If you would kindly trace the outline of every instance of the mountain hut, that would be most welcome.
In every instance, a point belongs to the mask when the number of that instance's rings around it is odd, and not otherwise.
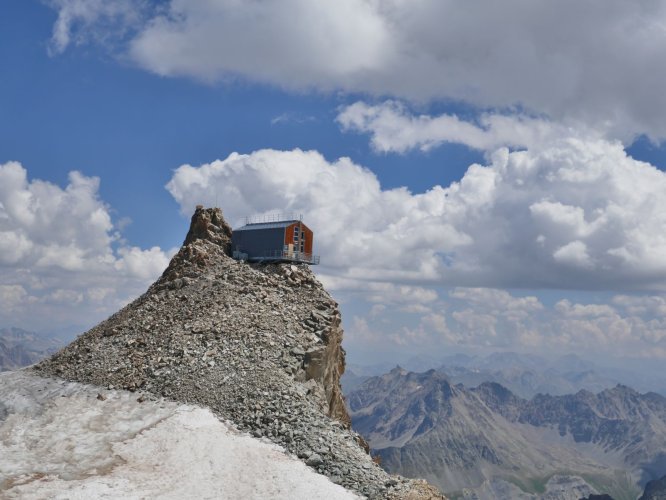
[[[285,262],[304,263],[312,265],[319,264],[319,256],[313,255],[313,231],[304,224],[301,219],[271,220],[264,219],[259,222],[252,222],[248,219],[245,225],[232,231],[232,250],[234,259],[245,260],[251,262]]]

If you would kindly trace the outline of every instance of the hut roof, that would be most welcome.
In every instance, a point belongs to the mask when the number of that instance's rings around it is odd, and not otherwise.
[[[285,228],[294,223],[298,223],[302,221],[296,220],[290,220],[286,221],[272,222],[259,223],[255,223],[247,224],[241,227],[233,230],[236,231],[242,231],[253,230],[266,229]]]

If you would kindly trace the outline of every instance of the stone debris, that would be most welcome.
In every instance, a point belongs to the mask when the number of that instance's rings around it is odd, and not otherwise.
[[[370,498],[443,498],[435,489],[423,482],[389,475],[372,461],[362,438],[351,429],[339,382],[345,365],[340,313],[337,305],[306,265],[243,263],[228,257],[230,230],[219,209],[205,209],[197,207],[185,243],[162,276],[142,296],[83,335],[52,357],[36,366],[37,371],[71,380],[151,394],[181,402],[203,405],[251,434],[277,443],[338,484]]]

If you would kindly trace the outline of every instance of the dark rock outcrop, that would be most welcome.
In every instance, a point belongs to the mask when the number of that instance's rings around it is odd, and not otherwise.
[[[666,500],[666,476],[662,477],[662,478],[648,482],[645,487],[644,493],[638,500]]]
[[[363,440],[351,430],[339,383],[345,365],[340,314],[337,305],[307,266],[284,264],[249,264],[229,258],[230,229],[219,210],[197,207],[185,242],[164,273],[145,294],[77,339],[50,359],[37,366],[39,372],[72,380],[131,390],[140,389],[175,400],[205,406],[256,436],[273,440],[337,483],[373,498],[437,498],[435,490],[420,482],[392,478],[375,464],[359,444]]]

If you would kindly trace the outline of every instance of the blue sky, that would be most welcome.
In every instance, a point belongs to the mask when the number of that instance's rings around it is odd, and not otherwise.
[[[666,48],[666,10],[651,2],[608,1],[601,12],[567,1],[556,6],[538,1],[526,10],[518,0],[474,10],[457,1],[424,1],[411,8],[396,0],[310,4],[306,1],[237,3],[229,0],[144,2],[85,0],[7,1],[0,17],[0,228],[0,324],[72,334],[89,327],[143,291],[154,280],[184,236],[193,205],[218,203],[234,223],[244,215],[281,210],[301,210],[314,227],[323,265],[316,271],[343,307],[350,359],[361,361],[371,352],[388,359],[425,352],[507,350],[666,357],[666,256],[664,200],[666,158],[663,85],[666,79],[658,48]],[[340,240],[337,223],[358,228],[348,240]]]
[[[347,155],[376,172],[385,187],[406,186],[418,193],[438,183],[447,184],[460,178],[470,163],[482,160],[482,154],[454,144],[428,154],[386,155],[373,154],[365,137],[342,133],[334,121],[338,107],[357,100],[359,96],[334,93],[288,93],[271,86],[239,81],[226,85],[201,84],[188,80],[159,77],[118,61],[97,46],[76,47],[57,57],[48,56],[47,47],[57,12],[42,2],[11,0],[5,6],[6,15],[0,22],[0,53],[4,68],[11,68],[0,81],[2,115],[6,117],[0,125],[2,161],[19,160],[29,169],[30,176],[64,184],[69,171],[75,169],[102,179],[100,194],[122,217],[129,217],[134,222],[123,232],[133,243],[143,246],[174,246],[182,237],[185,221],[177,216],[178,208],[164,188],[174,169],[184,163],[198,164],[225,157],[232,151],[248,152],[264,148],[317,150],[331,159]],[[404,167],[418,163],[418,176]]]

